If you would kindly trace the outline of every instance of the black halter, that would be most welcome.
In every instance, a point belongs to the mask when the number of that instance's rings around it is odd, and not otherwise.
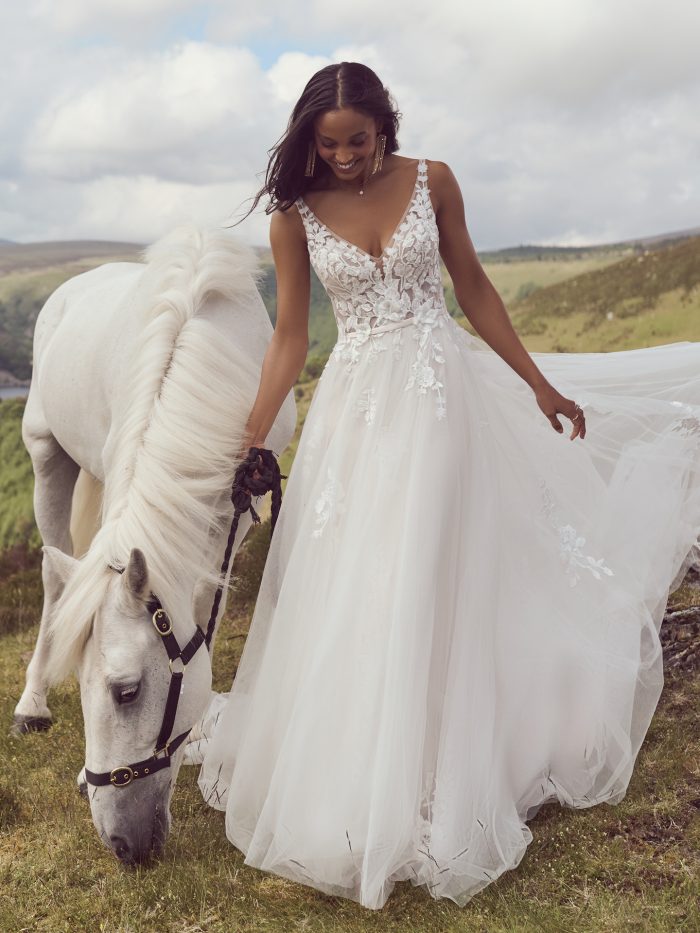
[[[274,529],[281,504],[281,478],[288,478],[281,474],[273,451],[265,448],[250,447],[247,457],[237,467],[232,487],[231,499],[234,505],[234,514],[206,633],[198,626],[190,641],[181,649],[172,629],[171,621],[157,596],[151,592],[147,607],[155,627],[168,654],[171,679],[162,723],[152,756],[141,761],[117,767],[110,771],[97,773],[85,768],[85,781],[94,786],[106,786],[125,787],[133,781],[150,775],[170,766],[171,758],[190,733],[192,727],[171,740],[170,736],[175,722],[185,668],[202,644],[210,648],[240,515],[247,511],[251,512],[254,523],[260,523],[260,518],[252,505],[252,495],[263,495],[269,490],[272,494],[271,535]],[[175,670],[173,664],[181,661],[182,670]],[[123,573],[125,568],[114,566],[116,572]]]
[[[175,722],[185,667],[194,656],[201,645],[205,643],[205,634],[199,625],[190,641],[181,649],[172,629],[171,622],[160,601],[155,595],[152,594],[147,607],[152,615],[152,621],[168,654],[171,677],[163,719],[153,754],[150,758],[127,765],[120,766],[108,772],[95,773],[85,767],[85,777],[88,783],[97,786],[112,785],[118,787],[125,787],[134,780],[144,777],[170,766],[171,757],[190,733],[191,727],[172,740],[170,738]],[[181,661],[182,670],[175,670],[173,666],[176,661]]]

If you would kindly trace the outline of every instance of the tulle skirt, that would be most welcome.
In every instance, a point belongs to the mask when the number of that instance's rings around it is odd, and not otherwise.
[[[230,693],[216,696],[187,758],[202,762],[199,783],[206,802],[226,812],[226,834],[250,865],[376,909],[383,907],[397,880],[408,880],[461,905],[521,860],[533,835],[526,824],[546,800],[577,808],[621,801],[663,686],[662,657],[658,633],[668,594],[700,551],[700,343],[678,343],[647,349],[606,353],[532,354],[539,368],[560,392],[582,404],[588,436],[569,441],[570,421],[559,435],[539,409],[531,389],[484,343],[443,313],[436,331],[443,358],[416,382],[411,322],[400,336],[384,333],[381,353],[361,346],[351,366],[334,351],[319,381],[305,421],[273,537],[248,637]]]

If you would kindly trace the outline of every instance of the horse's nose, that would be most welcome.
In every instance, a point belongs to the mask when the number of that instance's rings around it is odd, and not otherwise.
[[[151,855],[156,854],[156,847],[153,839],[151,835],[139,834],[136,838],[130,839],[123,836],[114,835],[110,836],[110,844],[112,849],[120,861],[127,865],[133,865],[140,864],[146,861]]]
[[[133,864],[140,860],[136,858],[136,852],[134,848],[124,836],[113,835],[108,838],[110,838],[110,845],[119,860],[127,864]]]
[[[168,821],[167,816],[161,808],[157,806],[152,825],[148,829],[142,825],[136,833],[123,835],[113,834],[109,836],[110,846],[119,860],[128,865],[134,865],[143,863],[151,856],[160,856],[168,833]]]

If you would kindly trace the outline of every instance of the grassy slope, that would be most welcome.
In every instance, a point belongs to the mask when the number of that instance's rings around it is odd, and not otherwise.
[[[624,349],[681,340],[700,340],[700,237],[693,237],[657,250],[631,256],[605,268],[585,273],[533,293],[511,309],[513,323],[530,350],[578,351]]]

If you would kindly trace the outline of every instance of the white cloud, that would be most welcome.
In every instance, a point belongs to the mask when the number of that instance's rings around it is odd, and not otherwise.
[[[279,101],[287,105],[289,110],[293,107],[313,73],[332,63],[333,59],[316,56],[309,56],[303,53],[293,52],[288,52],[282,54],[271,68],[267,71],[267,76]]]
[[[203,43],[189,42],[121,64],[95,84],[66,99],[50,100],[39,117],[26,149],[26,165],[29,171],[69,180],[94,179],[106,174],[142,174],[145,169],[164,178],[200,182],[235,178],[256,157],[259,133],[268,128],[264,115],[274,110],[274,96],[266,91],[265,77],[255,57],[246,49],[227,49]]]
[[[270,148],[283,132],[293,104],[313,72],[332,61],[358,60],[373,68],[395,96],[402,115],[400,153],[448,161],[462,185],[471,233],[481,248],[537,241],[614,239],[697,226],[700,207],[697,167],[700,150],[700,75],[695,62],[700,6],[688,0],[661,5],[650,0],[530,0],[495,0],[487,6],[432,0],[414,17],[399,0],[358,0],[341,6],[320,0],[259,1],[252,8],[231,0],[67,0],[30,0],[28,8],[5,4],[0,39],[0,78],[8,91],[0,101],[0,237],[42,238],[48,235],[148,238],[190,210],[195,220],[222,217],[260,187]],[[236,229],[251,241],[266,243],[269,219],[259,212]],[[198,21],[197,35],[187,37],[187,22]]]
[[[124,26],[155,26],[164,18],[172,16],[197,6],[197,0],[31,0],[28,7],[29,14],[36,22],[66,33],[76,33],[95,28],[102,30]]]
[[[83,188],[78,217],[81,226],[89,236],[100,237],[100,230],[109,229],[117,239],[130,239],[134,229],[141,231],[140,240],[149,241],[162,235],[178,224],[194,218],[200,223],[208,225],[233,224],[243,212],[241,206],[249,194],[246,186],[240,183],[198,185],[166,181],[150,176],[138,176],[129,178],[108,176],[90,183]],[[261,241],[265,238],[264,225],[258,224],[257,235]]]

